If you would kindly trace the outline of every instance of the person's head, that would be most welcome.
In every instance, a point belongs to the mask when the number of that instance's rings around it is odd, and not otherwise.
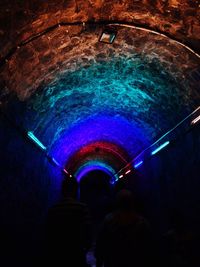
[[[132,192],[126,189],[123,189],[119,191],[116,196],[116,205],[118,209],[123,210],[131,210],[133,207],[133,196]]]
[[[65,197],[72,197],[76,198],[78,193],[78,183],[76,179],[75,178],[74,176],[70,177],[66,175],[64,175],[64,179],[63,179],[61,187],[62,195]]]

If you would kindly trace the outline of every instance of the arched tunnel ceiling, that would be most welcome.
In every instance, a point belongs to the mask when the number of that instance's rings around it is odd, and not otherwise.
[[[0,4],[0,55],[3,56],[11,49],[13,45],[51,26],[60,22],[72,22],[79,21],[83,22],[92,21],[120,21],[134,23],[140,25],[144,25],[153,29],[167,33],[190,45],[194,48],[199,49],[198,45],[200,33],[200,27],[199,23],[200,15],[200,1],[196,0],[192,1],[188,0],[111,0],[107,1],[99,0],[68,0],[54,1],[26,0],[22,1],[14,0],[8,1],[2,0]]]
[[[1,11],[0,36],[2,40],[0,49],[1,61],[15,47],[20,46],[2,65],[0,75],[1,95],[1,104],[10,117],[24,129],[33,131],[59,161],[64,165],[69,158],[79,157],[82,149],[89,148],[83,157],[83,162],[90,160],[101,161],[98,156],[92,158],[87,154],[94,155],[92,143],[100,142],[109,151],[113,151],[113,146],[128,161],[181,120],[198,106],[200,102],[199,83],[199,72],[200,57],[174,40],[183,42],[198,53],[200,49],[199,44],[200,29],[199,18],[199,1],[108,1],[75,1],[48,1],[48,4],[37,1],[23,1],[23,5],[18,1],[6,3],[1,1]],[[118,32],[113,44],[106,44],[98,41],[105,26],[98,25],[98,21],[107,21],[109,28]],[[72,26],[62,25],[40,35],[35,35],[54,25],[62,22],[81,22],[81,24]],[[172,38],[141,29],[143,27],[164,33]],[[113,25],[112,21],[122,22],[128,26]],[[113,168],[123,167],[124,162],[122,161]],[[113,158],[116,159],[116,153],[111,153]],[[139,26],[130,28],[130,24]],[[105,153],[101,153],[105,159]],[[29,39],[27,43],[22,42]]]

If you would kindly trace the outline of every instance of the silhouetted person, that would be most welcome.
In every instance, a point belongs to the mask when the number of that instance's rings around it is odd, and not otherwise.
[[[91,244],[91,219],[86,205],[82,203],[77,200],[78,184],[75,178],[67,177],[62,181],[62,198],[59,203],[58,203],[51,208],[49,210],[47,218],[47,231],[46,235],[47,245],[47,259],[50,266],[56,266],[83,267],[87,266],[86,261],[86,254]]]
[[[131,192],[125,189],[123,189],[117,193],[116,202],[116,210],[106,216],[96,242],[96,248],[95,252],[97,267],[138,267],[151,266],[151,262],[152,242],[149,226],[146,220],[135,212],[133,208],[133,197]]]
[[[183,214],[180,210],[174,209],[171,211],[170,218],[171,228],[163,235],[161,244],[162,254],[161,252],[162,260],[162,266],[171,267],[199,267],[199,250],[197,253],[198,248],[196,246],[197,244],[194,236],[191,231],[187,227],[185,218]]]

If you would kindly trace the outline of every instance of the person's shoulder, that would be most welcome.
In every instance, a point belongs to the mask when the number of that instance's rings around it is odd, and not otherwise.
[[[87,208],[88,207],[86,203],[82,202],[83,201],[76,200],[76,203],[84,208]]]
[[[53,205],[49,208],[49,212],[50,212],[61,209],[65,208],[64,209],[68,207],[69,209],[69,207],[73,208],[71,207],[82,209],[87,209],[87,205],[86,204],[79,201],[75,199],[71,198],[65,198],[61,200],[60,201]]]
[[[79,212],[83,214],[85,215],[83,216],[90,216],[90,212],[89,208],[87,204],[78,200],[73,200],[70,205],[71,205],[71,209],[72,208],[78,212]]]
[[[105,220],[109,220],[113,218],[114,214],[115,213],[111,212],[109,213],[105,216]]]
[[[142,229],[146,229],[150,230],[151,226],[150,228],[150,224],[148,220],[144,217],[142,215],[137,214],[134,216],[136,216],[135,218],[135,222],[138,227]]]
[[[75,199],[71,202],[73,202],[73,204],[82,209],[86,209],[87,211],[88,207],[87,204],[78,200]]]
[[[113,221],[113,220],[115,217],[115,212],[111,212],[107,214],[104,218],[103,223],[106,224],[112,221]]]
[[[147,224],[148,226],[149,223],[147,219],[141,215],[137,215],[138,221],[143,224]]]

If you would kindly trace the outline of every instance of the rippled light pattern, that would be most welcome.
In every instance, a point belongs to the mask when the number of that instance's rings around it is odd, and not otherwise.
[[[83,66],[73,70],[67,70],[55,79],[55,81],[46,86],[29,100],[26,107],[26,112],[24,116],[24,127],[35,132],[40,140],[44,140],[49,152],[61,166],[65,167],[73,156],[77,154],[80,150],[86,148],[92,144],[98,142],[111,143],[124,150],[127,155],[127,160],[132,159],[160,135],[162,134],[177,122],[181,112],[173,112],[175,103],[178,111],[182,111],[179,105],[178,90],[178,86],[173,77],[169,76],[167,72],[159,66],[159,62],[154,62],[150,64],[147,60],[136,55],[128,57],[122,54],[117,57],[111,57],[102,61],[91,62],[87,67]],[[103,162],[106,166],[110,164],[104,153],[98,162]],[[92,162],[96,160],[95,153],[92,153],[91,157],[88,161]],[[115,172],[119,171],[117,163],[110,167],[114,168]],[[83,165],[87,162],[81,157],[80,161]],[[108,150],[108,154],[112,159],[113,155]],[[78,166],[74,172],[78,172],[78,169],[82,166]]]

